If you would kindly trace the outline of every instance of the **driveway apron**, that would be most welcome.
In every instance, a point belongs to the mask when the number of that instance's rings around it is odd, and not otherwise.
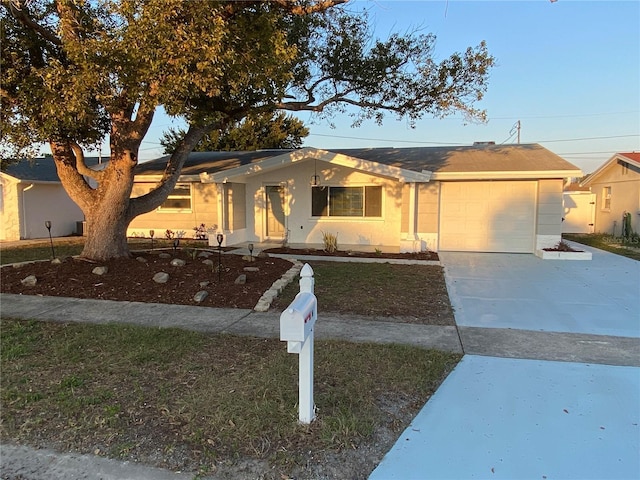
[[[463,344],[485,331],[485,340],[498,339],[529,338],[529,350],[539,350],[540,355],[517,359],[519,347],[511,344],[509,352],[487,348],[487,354],[466,355],[400,437],[396,444],[370,476],[371,480],[436,478],[441,479],[499,478],[510,479],[640,479],[640,267],[640,262],[588,248],[593,254],[593,261],[544,261],[532,255],[461,253],[444,252],[440,254],[452,303]],[[572,355],[557,352],[564,361],[556,361],[550,349],[568,347],[571,342],[583,342],[581,355],[611,342],[625,350],[623,355],[613,355],[608,351],[595,362],[571,361]],[[555,342],[550,348],[547,341],[553,338]]]

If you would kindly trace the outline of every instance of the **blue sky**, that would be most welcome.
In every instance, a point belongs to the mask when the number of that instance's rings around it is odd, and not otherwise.
[[[445,58],[455,51],[462,51],[485,40],[497,63],[491,74],[486,97],[477,105],[488,112],[487,124],[468,124],[459,116],[438,119],[426,118],[418,122],[415,129],[389,115],[381,128],[373,122],[365,122],[360,128],[350,128],[349,118],[334,118],[335,130],[325,121],[315,121],[307,112],[298,115],[312,130],[304,145],[321,148],[398,147],[449,145],[469,145],[476,141],[516,143],[514,124],[520,120],[520,143],[539,143],[573,163],[588,173],[617,152],[640,150],[640,1],[573,1],[569,0],[501,1],[460,1],[456,0],[410,1],[354,0],[350,9],[368,8],[379,38],[385,38],[392,31],[404,32],[416,28],[437,34],[436,58]],[[164,130],[180,124],[159,113],[141,147],[140,160],[156,158],[163,153],[158,140]]]

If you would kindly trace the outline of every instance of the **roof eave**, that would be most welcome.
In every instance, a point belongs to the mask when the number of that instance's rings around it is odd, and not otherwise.
[[[536,171],[496,171],[466,172],[433,172],[432,180],[503,180],[511,179],[515,180],[526,179],[562,179],[570,177],[577,177],[583,174],[581,170],[577,169],[575,170],[558,170]]]
[[[640,169],[640,162],[634,160],[622,154],[616,153],[610,159],[605,162],[598,168],[584,179],[580,184],[582,186],[591,186],[598,177],[611,165],[619,160],[619,159],[636,167]]]
[[[344,155],[335,153],[325,150],[313,148],[305,148],[262,160],[256,163],[235,168],[209,175],[202,181],[213,183],[223,183],[235,180],[239,181],[250,175],[260,174],[298,162],[313,159],[362,171],[374,175],[395,179],[400,182],[410,183],[415,182],[429,182],[431,178],[431,171],[417,172]]]

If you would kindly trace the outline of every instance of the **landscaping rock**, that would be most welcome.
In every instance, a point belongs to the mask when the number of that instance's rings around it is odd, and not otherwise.
[[[159,258],[168,259],[172,257],[172,255],[168,253],[160,253],[159,256]]]
[[[244,267],[243,270],[247,272],[258,272],[260,270],[259,267]]]
[[[203,290],[196,293],[193,298],[196,303],[200,303],[201,302],[208,296],[208,292]]]
[[[254,256],[248,255],[244,255],[242,258],[242,260],[249,262],[252,262],[256,261],[256,257]]]
[[[172,266],[181,267],[185,265],[186,263],[184,260],[175,258],[177,259],[173,259],[170,263]]]
[[[247,283],[246,282],[247,278],[245,274],[242,274],[238,276],[234,282],[236,284],[242,285]]]
[[[137,259],[136,260],[141,263],[148,263],[148,260],[146,258],[139,256],[135,258]]]
[[[169,278],[169,274],[168,274],[164,272],[159,272],[154,275],[153,280],[154,282],[162,284],[167,282]]]
[[[36,279],[35,275],[31,275],[29,276],[28,276],[22,280],[21,281],[22,284],[26,286],[35,286],[37,283],[37,277]]]
[[[202,262],[202,263],[209,266],[213,266],[214,264],[213,260],[207,259]]]
[[[203,258],[207,258],[211,256],[212,254],[211,252],[205,251],[201,251],[198,255],[198,257]]]
[[[108,271],[108,267],[106,266],[96,266],[92,271],[93,274],[99,275],[103,275],[107,273]]]
[[[58,258],[54,258],[51,262],[51,264],[55,265],[59,265],[63,263],[62,259]]]
[[[269,258],[269,254],[266,252],[263,251],[254,256],[260,258]]]
[[[210,283],[210,281],[203,281],[199,283],[199,285],[202,289],[203,288],[207,287]]]

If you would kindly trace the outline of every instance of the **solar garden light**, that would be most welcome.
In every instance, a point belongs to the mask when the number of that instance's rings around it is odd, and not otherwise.
[[[149,229],[149,234],[151,238],[151,250],[153,250],[153,240],[155,232],[152,228],[150,231]]]
[[[174,253],[176,252],[178,247],[179,247],[180,241],[180,239],[179,238],[175,238],[173,242],[173,247]]]
[[[218,267],[218,277],[219,283],[221,280],[221,245],[223,241],[224,236],[220,233],[216,234],[216,239],[218,243],[219,262]]]
[[[43,223],[45,223],[45,227],[47,228],[50,240],[51,249],[52,253],[52,258],[55,258],[55,253],[53,244],[51,231],[52,223],[50,220],[48,220]]]
[[[248,249],[250,254],[250,261],[253,261],[252,254],[254,247],[253,243],[249,243],[248,245]]]

